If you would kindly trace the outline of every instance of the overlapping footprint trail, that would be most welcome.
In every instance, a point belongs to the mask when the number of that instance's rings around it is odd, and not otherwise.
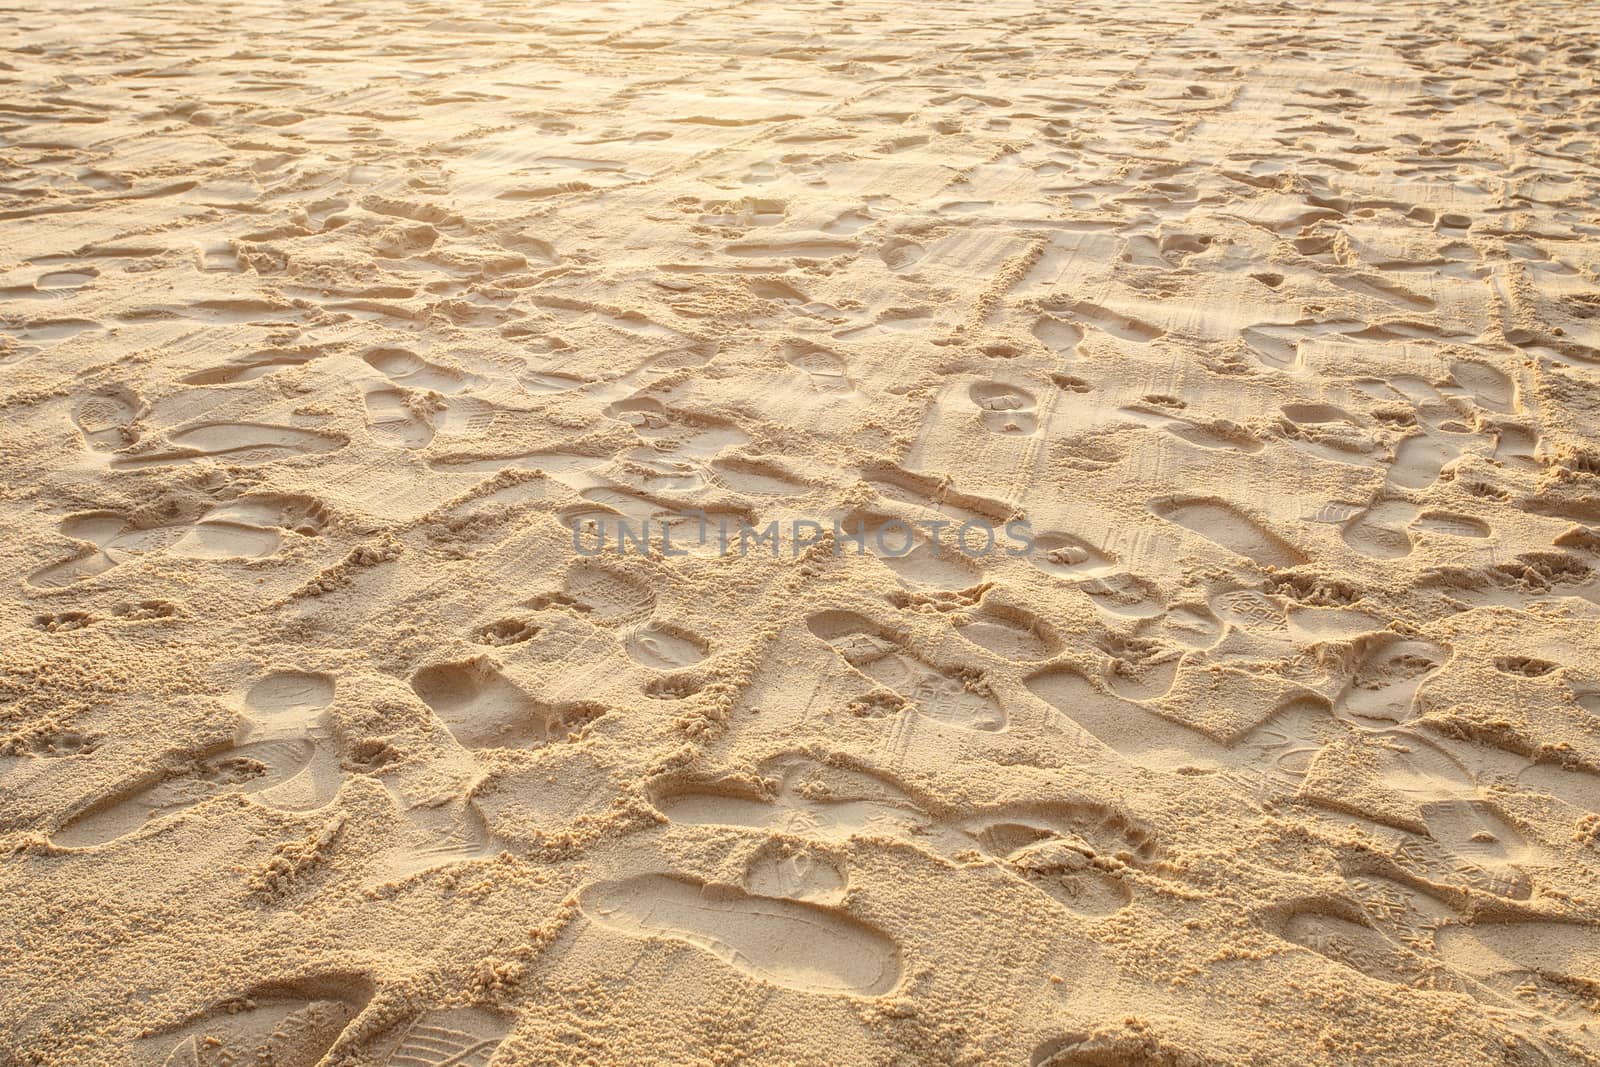
[[[875,774],[792,755],[773,758],[762,767],[774,790],[766,795],[712,780],[661,786],[655,802],[671,824],[734,827],[838,843],[858,835],[901,839],[950,857],[975,850],[989,855],[1076,913],[1096,917],[1119,911],[1133,896],[1120,870],[1127,865],[1146,866],[1161,855],[1153,834],[1113,808],[1087,802],[1041,802],[986,808],[964,816],[937,818],[906,791]]]
[[[317,722],[319,712],[333,699],[334,681],[325,675],[294,671],[271,674],[258,681],[243,698],[246,711],[239,742],[192,755],[186,761],[159,773],[156,781],[139,781],[123,791],[101,799],[77,813],[51,835],[57,844],[74,847],[103,844],[139,830],[151,821],[183,811],[221,794],[259,794],[271,806],[292,809],[312,808],[331,797],[339,776],[336,761]]]
[[[1329,735],[1333,721],[1326,702],[1312,696],[1290,697],[1250,730],[1226,743],[1204,732],[1168,718],[1151,708],[1101,689],[1080,670],[1070,667],[1051,667],[1035,673],[1025,681],[1028,689],[1100,742],[1137,765],[1161,771],[1198,770],[1214,772],[1231,769],[1266,775],[1266,783],[1296,782]]]
[[[504,676],[491,662],[481,659],[434,665],[420,669],[412,677],[412,688],[441,719],[460,743],[467,748],[533,748],[560,737],[605,712],[602,706],[578,703],[555,707],[540,703]]]
[[[813,634],[832,645],[849,665],[913,703],[920,712],[937,721],[962,728],[987,731],[1002,730],[1007,722],[1005,711],[980,678],[943,672],[922,661],[864,616],[848,611],[830,611],[809,616],[806,624]]]
[[[1600,928],[1573,922],[1514,915],[1480,919],[1467,915],[1457,902],[1414,884],[1381,875],[1361,873],[1348,876],[1346,893],[1340,900],[1312,901],[1291,909],[1281,920],[1283,935],[1289,940],[1380,982],[1463,994],[1524,1020],[1528,1035],[1552,1022],[1581,1043],[1593,1045],[1595,1039],[1585,1031],[1592,1014],[1592,976],[1600,940]]]

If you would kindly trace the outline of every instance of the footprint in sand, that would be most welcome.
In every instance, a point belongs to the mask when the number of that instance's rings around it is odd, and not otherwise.
[[[1109,658],[1108,667],[1103,677],[1110,689],[1120,697],[1131,700],[1147,701],[1156,699],[1166,694],[1174,683],[1184,654],[1182,649],[1174,647],[1158,637],[1146,637],[1135,634],[1110,633],[1095,642],[1097,648]]]
[[[896,516],[871,510],[857,509],[838,521],[845,538],[839,541],[839,554],[849,559],[866,554],[877,560],[906,584],[934,589],[953,590],[970,589],[980,582],[981,572],[965,551],[955,545],[953,531],[945,530],[937,545],[916,526]],[[969,544],[974,553],[983,546],[981,536],[974,534]],[[859,548],[856,542],[857,536],[863,539]]]
[[[1154,325],[1087,301],[1079,301],[1059,309],[1064,313],[1082,321],[1113,337],[1138,344],[1149,344],[1165,335],[1165,331]]]
[[[411,686],[462,746],[471,749],[504,748],[530,749],[566,738],[607,711],[600,705],[577,703],[553,706],[534,699],[503,675],[492,661],[481,657],[469,660],[438,664],[419,669],[412,677]]]
[[[258,558],[271,555],[279,549],[287,532],[302,537],[317,537],[328,523],[327,513],[318,502],[306,497],[266,496],[248,499],[219,507],[207,513],[183,534],[169,549],[173,554],[197,559]]]
[[[1313,644],[1351,640],[1386,629],[1387,621],[1375,615],[1349,608],[1306,606],[1295,604],[1280,612],[1280,616],[1286,624],[1289,635],[1297,641],[1307,644]]]
[[[267,675],[247,692],[243,701],[248,712],[238,730],[239,741],[219,749],[197,754],[152,783],[149,778],[97,802],[73,816],[51,835],[53,843],[69,848],[103,844],[139,830],[151,822],[182,811],[222,794],[259,794],[271,806],[288,810],[307,810],[327,801],[337,789],[338,769],[318,713],[331,702],[335,686],[329,676],[293,671]]]
[[[406,389],[386,389],[373,390],[365,395],[369,425],[376,440],[385,446],[414,450],[426,447],[438,433],[455,434],[483,433],[490,430],[498,412],[493,404],[471,397],[443,398]]]
[[[1070,357],[1074,354],[1084,335],[1082,329],[1069,321],[1045,314],[1035,322],[1031,329],[1032,335],[1057,355]]]
[[[954,619],[957,632],[965,639],[1010,661],[1032,661],[1050,658],[1064,647],[1063,639],[1044,621],[1026,611],[1000,604],[991,604],[986,601],[979,611]]]
[[[415,450],[425,447],[432,441],[436,432],[431,420],[432,406],[425,395],[415,394],[403,389],[378,389],[365,394],[368,422],[374,439],[385,446]]]
[[[1035,397],[1020,387],[989,381],[973,384],[968,391],[969,399],[978,410],[981,423],[991,432],[1003,435],[1024,435],[1033,433],[1038,427]]]
[[[1248,633],[1266,636],[1276,636],[1285,632],[1288,626],[1286,605],[1284,599],[1251,589],[1232,589],[1214,596],[1210,604],[1219,618]]]
[[[701,883],[667,875],[653,874],[591,885],[579,892],[579,904],[585,915],[598,925],[638,939],[665,938],[684,942],[755,978],[805,992],[877,997],[899,986],[902,971],[899,949],[886,935],[839,910],[796,900],[752,895],[734,887]]]
[[[76,581],[103,573],[132,558],[166,547],[182,536],[185,526],[136,528],[123,516],[107,511],[67,517],[58,528],[65,537],[92,545],[89,551],[36,570],[28,578],[29,585],[42,588],[59,588]]]
[[[1459,455],[1459,449],[1452,443],[1430,434],[1425,433],[1405,438],[1396,448],[1386,477],[1390,484],[1410,489],[1422,489],[1432,485],[1438,478],[1444,467]]]
[[[1567,1035],[1591,1046],[1596,1040],[1587,1032],[1593,1011],[1588,978],[1600,964],[1600,927],[1574,921],[1510,917],[1497,921],[1472,921],[1459,908],[1459,898],[1436,894],[1419,885],[1370,873],[1348,877],[1349,900],[1318,902],[1290,913],[1280,929],[1282,936],[1329,959],[1384,983],[1466,994],[1484,1004],[1523,1016],[1531,1014],[1567,1031]]]
[[[1076,914],[1092,919],[1112,915],[1133,902],[1133,890],[1122,872],[1125,867],[1144,867],[1161,856],[1150,833],[1113,810],[1099,805],[1042,805],[984,813],[962,821],[961,828],[973,837],[982,851],[1001,860],[1017,875]]]
[[[1209,737],[1096,686],[1082,672],[1069,668],[1049,668],[1024,680],[1028,689],[1101,742],[1137,765],[1164,770],[1188,768],[1216,771],[1223,765],[1224,748]]]
[[[856,833],[922,839],[936,822],[901,789],[871,773],[840,766],[824,765],[802,756],[784,755],[764,763],[762,773],[773,785],[767,793],[744,781],[725,784],[716,780],[670,783],[656,790],[655,806],[674,824],[761,828],[832,843],[844,842]],[[951,839],[969,844],[966,838]]]
[[[280,350],[270,349],[253,353],[249,356],[190,374],[179,381],[184,385],[203,386],[233,384],[251,381],[288,368],[302,366],[321,356],[324,352],[313,350]]]
[[[926,254],[926,249],[915,241],[902,237],[889,237],[879,247],[877,251],[878,256],[891,271],[900,272],[908,270],[919,262]]]
[[[1593,775],[1577,775],[1588,781],[1546,780],[1542,772],[1571,777],[1571,773],[1527,763],[1527,759],[1446,739],[1427,736],[1416,730],[1359,728],[1346,739],[1361,742],[1354,749],[1347,743],[1329,746],[1301,792],[1300,801],[1328,809],[1335,819],[1359,816],[1368,833],[1388,844],[1391,861],[1406,871],[1439,885],[1466,887],[1509,899],[1528,899],[1534,890],[1529,870],[1549,865],[1553,858],[1515,826],[1481,788],[1491,767],[1505,772],[1504,781],[1525,790],[1565,792],[1573,785],[1578,793],[1595,794]],[[1363,779],[1362,801],[1349,794],[1342,783]],[[1527,782],[1519,782],[1516,771],[1534,771]]]
[[[1260,791],[1291,794],[1329,738],[1341,731],[1323,700],[1291,695],[1243,733],[1224,743],[1211,735],[1168,718],[1151,709],[1097,685],[1081,672],[1070,667],[1050,667],[1023,680],[1029,690],[1104,745],[1138,766],[1167,773],[1226,771],[1253,783]]]
[[[1283,405],[1276,429],[1294,447],[1323,459],[1354,466],[1371,466],[1378,461],[1378,446],[1373,436],[1355,416],[1342,408],[1326,403],[1296,403]]]
[[[849,376],[846,362],[842,357],[818,345],[802,341],[788,341],[782,345],[782,354],[785,362],[806,374],[812,387],[818,392],[836,394],[851,393],[854,389],[854,385]]]
[[[47,294],[51,297],[64,297],[75,295],[76,291],[92,285],[101,272],[95,267],[85,265],[78,269],[49,271],[39,275],[32,284],[35,293]]]
[[[1325,704],[1312,700],[1291,700],[1287,705],[1233,744],[1235,759],[1234,775],[1250,783],[1258,795],[1286,795],[1294,793],[1306,777],[1315,759],[1329,740],[1342,734],[1342,728],[1330,714]]]
[[[1510,886],[1526,881],[1525,868],[1539,863],[1543,854],[1489,801],[1467,797],[1458,797],[1422,803],[1420,808],[1429,836],[1446,854],[1475,871],[1484,871],[1504,885]],[[1507,894],[1524,899],[1528,894],[1527,890],[1513,889]]]
[[[1550,797],[1580,812],[1600,813],[1600,775],[1579,767],[1569,767],[1555,760],[1551,752],[1543,752],[1536,759],[1514,751],[1487,745],[1470,745],[1454,742],[1451,751],[1465,765],[1476,780],[1492,790],[1502,786],[1517,792],[1532,792]]]
[[[1416,716],[1416,698],[1423,684],[1450,660],[1450,651],[1444,646],[1422,639],[1409,639],[1386,633],[1358,646],[1360,658],[1350,680],[1335,705],[1339,711],[1363,720],[1402,723]]]
[[[1352,275],[1331,278],[1333,284],[1348,291],[1392,303],[1400,307],[1416,311],[1432,310],[1436,305],[1436,301],[1428,295],[1417,293],[1384,278],[1372,275]]]
[[[76,402],[71,409],[72,421],[82,435],[89,448],[96,451],[114,451],[137,442],[139,435],[135,425],[142,402],[133,391],[124,387],[113,386],[100,389],[95,393]]]
[[[935,721],[970,730],[995,731],[1005,729],[1007,714],[977,673],[944,672],[927,664],[870,619],[850,611],[827,611],[808,616],[807,626],[811,633],[831,645],[850,666],[914,704],[917,711]]]
[[[1074,580],[1100,577],[1114,570],[1118,561],[1114,554],[1095,546],[1086,540],[1071,534],[1059,532],[1040,532],[1034,537],[1033,548],[1027,558],[1038,569],[1051,576]]]
[[[604,414],[631,427],[647,447],[638,451],[642,458],[660,460],[663,454],[687,460],[706,460],[727,448],[749,444],[751,437],[730,423],[671,407],[652,397],[634,397],[608,404],[603,410]]]
[[[964,553],[949,546],[936,547],[919,534],[910,551],[900,555],[877,555],[878,560],[904,583],[929,589],[952,590],[970,589],[980,581],[981,573]],[[892,529],[886,536],[892,545],[894,533]],[[843,550],[847,553],[854,550],[847,544]],[[881,528],[881,524],[873,523],[873,530]]]
[[[1414,523],[1413,528],[1420,531],[1458,538],[1477,539],[1490,537],[1493,532],[1492,526],[1483,520],[1450,512],[1440,511],[1428,511],[1421,514]]]
[[[746,283],[751,293],[761,299],[791,307],[796,307],[813,303],[812,298],[800,288],[787,282],[773,278],[754,278]]]
[[[105,329],[102,323],[90,319],[60,318],[27,320],[15,325],[0,325],[0,366],[43,351],[43,344],[51,344],[89,332]],[[7,343],[4,338],[13,339]]]
[[[395,843],[377,859],[377,881],[393,881],[448,865],[493,856],[501,847],[501,843],[492,833],[478,805],[471,799],[455,796],[439,802],[415,803],[408,801],[395,786],[388,786],[391,796],[400,810],[405,823],[402,839]]]
[[[336,687],[335,679],[325,674],[290,670],[268,674],[255,683],[245,694],[244,703],[250,709],[271,715],[311,713],[328,706],[332,701]]]
[[[624,646],[630,656],[643,665],[660,670],[672,670],[693,665],[703,660],[710,647],[705,640],[685,629],[664,623],[652,622],[631,632],[624,640]]]
[[[133,1049],[136,1067],[232,1067],[249,1063],[280,1067],[315,1067],[365,1006],[369,996],[359,980],[333,977],[264,988],[214,1008],[199,1020],[177,1031],[139,1039]]]
[[[807,491],[808,486],[802,479],[775,463],[766,460],[730,457],[714,460],[710,465],[714,482],[737,493],[745,495],[786,497],[799,495]]]
[[[838,905],[844,898],[848,883],[848,877],[842,863],[813,848],[797,846],[787,841],[769,839],[747,863],[742,880],[743,887],[754,895],[807,901],[815,904]]]
[[[1465,992],[1458,976],[1439,972],[1425,956],[1368,925],[1367,917],[1349,918],[1348,905],[1342,909],[1333,902],[1317,902],[1291,913],[1277,932],[1284,939],[1367,976],[1389,984],[1408,985],[1430,983],[1429,988]]]
[[[348,441],[342,436],[284,426],[250,423],[208,423],[170,434],[167,447],[136,453],[121,452],[111,459],[113,469],[128,470],[157,466],[178,465],[214,459],[231,464],[252,465],[335,451],[343,447]]]
[[[1076,588],[1090,599],[1097,609],[1115,616],[1137,619],[1146,619],[1158,616],[1165,610],[1165,602],[1154,583],[1143,577],[1122,571],[1112,571],[1079,583]]]
[[[1446,966],[1468,976],[1504,1003],[1526,1008],[1556,1022],[1571,1035],[1593,1047],[1598,1043],[1592,1032],[1594,1006],[1593,981],[1600,968],[1600,927],[1584,923],[1530,919],[1490,923],[1444,925],[1434,936],[1435,951]]]
[[[656,597],[649,584],[642,578],[597,561],[581,560],[572,564],[565,574],[560,593],[537,596],[526,602],[530,608],[563,607],[575,611],[597,624],[611,626],[641,621],[650,615],[656,603]]]
[[[1229,450],[1247,453],[1260,452],[1264,446],[1263,442],[1245,427],[1224,419],[1208,419],[1202,416],[1180,414],[1170,406],[1170,398],[1155,398],[1156,402],[1145,400],[1120,408],[1121,413],[1131,416],[1142,423],[1163,429],[1181,441],[1198,448],[1213,450]]]
[[[1330,505],[1315,515],[1307,517],[1309,521],[1339,524],[1341,538],[1357,552],[1375,559],[1397,559],[1409,555],[1415,546],[1409,527],[1416,519],[1420,509],[1404,500],[1386,499],[1381,496],[1364,508],[1350,505]]]
[[[362,360],[396,384],[405,388],[449,394],[458,393],[483,383],[484,379],[476,375],[435,364],[408,350],[397,348],[374,348],[362,354]]]
[[[1248,558],[1264,566],[1283,568],[1297,566],[1307,562],[1308,557],[1301,551],[1228,503],[1212,498],[1167,497],[1151,501],[1149,507],[1152,513],[1165,520],[1184,527],[1237,555]]]
[[[585,379],[551,371],[545,372],[527,371],[518,380],[530,393],[543,394],[567,392],[589,384]]]
[[[460,1007],[426,1011],[406,1025],[394,1044],[378,1062],[386,1067],[488,1067],[496,1050],[510,1030],[513,1022],[510,1017],[483,1008]]]
[[[1153,626],[1146,625],[1138,631],[1141,636],[1149,630],[1158,638],[1196,649],[1205,649],[1214,645],[1223,637],[1224,626],[1208,606],[1198,603],[1184,603],[1168,606]]]
[[[1517,386],[1513,379],[1498,369],[1483,363],[1465,360],[1454,360],[1451,365],[1451,378],[1470,394],[1480,407],[1497,412],[1508,413],[1516,410]]]
[[[133,558],[162,550],[194,559],[259,558],[274,554],[288,531],[307,538],[318,535],[328,520],[321,505],[307,497],[265,496],[240,501],[213,509],[192,524],[137,528],[125,517],[109,511],[72,516],[60,523],[61,534],[92,546],[89,551],[32,572],[28,584],[43,588],[58,588],[105,572]]]
[[[1121,872],[1124,866],[1145,866],[1161,855],[1150,833],[1112,807],[1091,803],[1049,802],[984,808],[961,818],[938,819],[902,788],[867,771],[818,763],[799,755],[783,755],[763,764],[762,774],[772,785],[771,791],[755,791],[747,781],[726,785],[715,780],[672,785],[657,791],[655,805],[673,824],[762,829],[828,843],[842,843],[857,835],[914,842],[952,860],[976,850],[1001,861],[1008,871],[1081,916],[1097,917],[1115,913],[1132,900],[1132,892]]]

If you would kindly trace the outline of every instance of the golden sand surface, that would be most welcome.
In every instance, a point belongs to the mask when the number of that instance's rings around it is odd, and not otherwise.
[[[350,1065],[1531,1065],[1600,1063],[1600,12],[1578,0],[1450,5],[1407,0],[1069,2],[116,2],[49,1],[0,11],[0,1065]],[[695,535],[700,513],[712,528],[780,534],[741,553]],[[905,532],[902,552],[850,533]]]

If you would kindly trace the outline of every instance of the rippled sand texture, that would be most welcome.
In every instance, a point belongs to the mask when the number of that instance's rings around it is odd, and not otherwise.
[[[0,1065],[853,1065],[1566,1064],[1600,1062],[1600,27],[1585,3],[875,3],[61,3],[0,10],[0,932]],[[570,539],[663,520],[680,546],[699,522],[948,523],[941,551],[923,530],[907,555],[805,553],[578,556]],[[1030,522],[1033,555],[955,553],[954,524]]]

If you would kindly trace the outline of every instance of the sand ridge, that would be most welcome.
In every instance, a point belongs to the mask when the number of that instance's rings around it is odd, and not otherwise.
[[[1559,1064],[1600,1062],[1595,1026],[1600,879],[1600,503],[1600,189],[1595,26],[1565,0],[1435,12],[1420,3],[895,4],[370,2],[335,7],[67,2],[0,13],[0,457],[0,597],[0,1064],[325,1064]],[[714,526],[814,523],[827,534],[805,549],[729,554],[691,540],[701,515]],[[953,552],[934,524],[1028,527],[1032,552]],[[908,553],[838,551],[833,526],[916,529]],[[619,533],[647,522],[689,548],[683,555],[618,550]]]

